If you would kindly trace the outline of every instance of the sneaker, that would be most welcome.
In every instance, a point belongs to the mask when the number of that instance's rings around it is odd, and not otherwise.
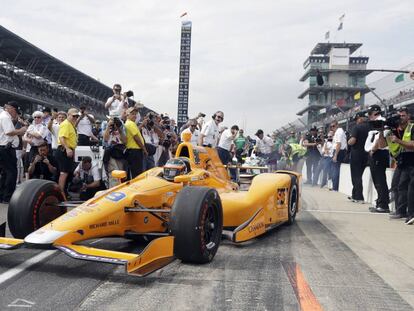
[[[408,225],[412,225],[414,222],[414,216],[408,216],[406,219],[405,224]]]
[[[398,213],[395,213],[391,214],[390,212],[389,218],[392,219],[399,219],[407,217],[405,216],[407,215],[403,215]]]
[[[389,209],[385,209],[380,207],[369,207],[369,211],[373,213],[389,213]]]
[[[352,199],[352,202],[362,204],[366,203],[365,202],[364,200],[358,200],[354,199],[353,201]]]
[[[348,200],[353,202],[355,200],[350,196],[347,197]]]

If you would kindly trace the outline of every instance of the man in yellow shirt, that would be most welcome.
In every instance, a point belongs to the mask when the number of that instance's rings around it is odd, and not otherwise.
[[[138,111],[136,107],[132,107],[127,109],[126,113],[127,117],[127,121],[125,123],[126,135],[127,139],[126,148],[127,149],[126,158],[129,167],[130,177],[131,179],[134,178],[143,172],[143,165],[144,155],[147,156],[148,154],[140,131],[135,121],[136,121]]]
[[[65,188],[68,175],[73,171],[74,161],[74,153],[77,146],[77,133],[75,128],[75,124],[77,119],[80,115],[79,111],[75,108],[70,108],[67,113],[67,119],[59,125],[58,140],[58,148],[56,152],[56,159],[58,163],[60,174],[58,183],[62,191],[65,191],[66,187]]]

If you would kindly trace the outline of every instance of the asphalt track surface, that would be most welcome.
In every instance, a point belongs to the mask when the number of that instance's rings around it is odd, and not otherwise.
[[[205,265],[194,265],[184,264],[177,260],[168,266],[142,279],[126,275],[122,267],[72,259],[57,251],[42,252],[38,250],[24,249],[13,251],[0,251],[0,310],[18,309],[33,310],[221,310],[412,310],[411,306],[392,288],[348,247],[309,212],[303,210],[298,216],[295,224],[291,226],[282,226],[255,240],[239,245],[223,241],[212,263]],[[126,251],[138,251],[144,246],[118,239],[92,241],[95,247],[105,247]],[[1,204],[0,219],[5,221],[7,207]]]

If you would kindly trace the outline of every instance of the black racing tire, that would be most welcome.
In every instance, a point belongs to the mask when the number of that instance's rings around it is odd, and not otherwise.
[[[170,234],[174,236],[174,255],[183,262],[200,263],[206,263],[211,261],[214,257],[221,241],[223,225],[223,214],[221,200],[216,190],[211,188],[203,187],[195,187],[189,186],[182,189],[178,194],[172,207],[170,223]]]
[[[296,176],[291,176],[291,184],[289,194],[288,215],[288,220],[286,224],[291,225],[295,222],[295,218],[297,213],[299,198],[299,190]]]
[[[67,208],[52,206],[55,204],[64,201],[64,196],[59,187],[55,182],[38,179],[32,179],[21,184],[14,192],[10,200],[8,208],[8,215],[7,215],[9,227],[12,234],[15,238],[23,239],[29,234],[45,225],[67,212]]]

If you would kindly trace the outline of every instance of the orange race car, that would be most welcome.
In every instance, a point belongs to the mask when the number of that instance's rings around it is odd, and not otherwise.
[[[127,272],[142,276],[148,274],[178,258],[185,262],[204,263],[212,260],[223,236],[237,243],[254,238],[282,223],[293,223],[299,207],[299,194],[300,174],[288,171],[278,171],[274,173],[265,173],[254,176],[248,189],[240,190],[238,185],[230,180],[226,167],[221,163],[215,149],[193,146],[187,136],[184,142],[179,145],[174,158],[168,161],[164,168],[154,168],[127,182],[121,182],[126,176],[125,171],[114,171],[111,175],[119,180],[119,184],[108,190],[99,192],[90,200],[83,202],[66,201],[57,184],[42,180],[30,180],[24,183],[16,190],[11,199],[8,210],[8,222],[11,233],[15,238],[0,237],[0,249],[12,249],[20,247],[41,248],[57,248],[73,258],[125,265]],[[136,254],[88,247],[79,243],[86,240],[114,236],[133,238],[144,238],[151,241],[140,254]],[[3,223],[3,235],[5,230]]]

